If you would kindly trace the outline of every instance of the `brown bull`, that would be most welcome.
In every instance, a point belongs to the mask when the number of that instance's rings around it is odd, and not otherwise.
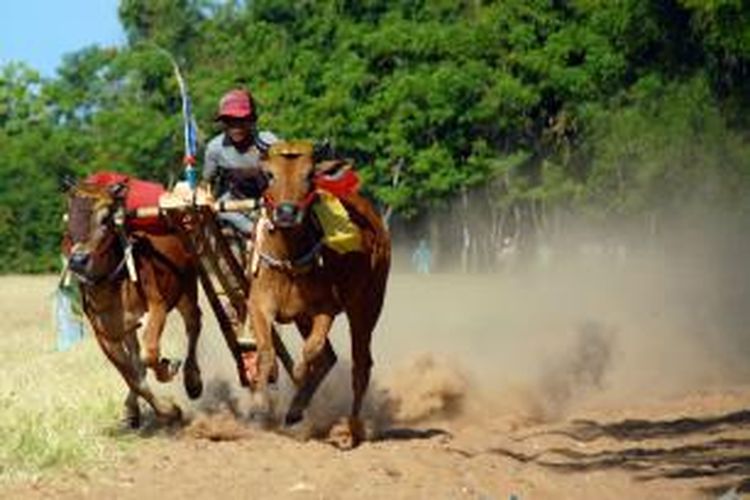
[[[350,414],[331,432],[332,441],[344,449],[358,445],[363,436],[359,415],[369,382],[372,363],[370,348],[372,333],[381,311],[390,263],[390,240],[379,216],[370,203],[354,192],[342,199],[349,215],[361,230],[361,251],[339,254],[321,244],[321,232],[309,209],[316,199],[316,176],[325,175],[340,166],[336,162],[327,164],[329,172],[323,172],[320,165],[316,168],[311,147],[304,143],[285,143],[274,146],[263,166],[270,183],[264,195],[265,212],[256,229],[255,250],[255,268],[248,300],[248,309],[258,345],[259,378],[255,389],[258,402],[262,410],[267,410],[266,386],[274,364],[275,355],[271,332],[272,322],[295,323],[305,341],[301,358],[294,368],[294,379],[297,389],[285,419],[288,426],[300,421],[315,391],[336,361],[336,356],[327,337],[335,317],[342,312],[346,314],[350,327],[353,400]]]
[[[125,422],[134,428],[140,425],[139,396],[147,401],[161,420],[172,421],[180,418],[181,411],[172,401],[154,394],[146,380],[146,368],[152,368],[159,382],[171,381],[180,364],[160,357],[159,343],[168,312],[176,307],[183,318],[188,339],[188,351],[184,369],[185,389],[191,398],[198,398],[203,390],[196,354],[196,348],[201,326],[201,314],[198,304],[197,273],[193,262],[178,237],[172,234],[155,235],[140,231],[126,231],[121,223],[123,215],[122,184],[107,187],[83,183],[71,188],[69,192],[68,231],[69,247],[68,268],[80,281],[84,310],[93,328],[97,340],[105,354],[118,370],[130,389],[125,402]],[[137,282],[129,277],[127,255],[131,251]],[[145,316],[147,317],[141,346],[137,333]]]

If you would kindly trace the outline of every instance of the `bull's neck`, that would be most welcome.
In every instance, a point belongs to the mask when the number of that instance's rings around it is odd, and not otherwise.
[[[126,288],[129,287],[135,288],[137,286],[127,279],[120,279],[112,281],[105,280],[94,284],[81,284],[81,289],[87,309],[91,312],[97,314],[110,310],[119,302],[123,301],[123,294],[127,293]]]
[[[287,228],[282,228],[266,226],[264,229],[264,234],[260,243],[260,251],[271,255],[276,259],[293,261],[301,257],[307,253],[317,244],[318,240],[317,234],[308,223],[303,223],[293,227]]]

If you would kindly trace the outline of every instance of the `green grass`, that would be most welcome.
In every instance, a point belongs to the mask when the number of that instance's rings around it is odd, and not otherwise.
[[[57,280],[52,277],[1,277],[0,282],[0,318],[4,325],[0,339],[0,482],[31,479],[42,475],[79,467],[85,464],[114,456],[129,442],[112,431],[117,425],[126,388],[114,369],[107,361],[90,335],[68,352],[55,352],[55,336],[52,318],[52,293]]]

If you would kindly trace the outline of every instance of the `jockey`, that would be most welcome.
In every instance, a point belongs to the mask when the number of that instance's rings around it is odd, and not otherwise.
[[[260,162],[272,144],[278,142],[278,138],[272,133],[267,131],[256,131],[256,111],[252,95],[244,90],[236,89],[228,92],[221,99],[216,119],[223,127],[223,132],[211,140],[206,147],[202,179],[210,184],[214,193],[220,200],[235,199],[259,198],[267,185],[267,181],[261,171]],[[249,217],[241,213],[222,213],[218,218],[229,223],[240,232],[247,235],[251,232],[253,224]]]
[[[215,120],[223,125],[223,132],[211,140],[206,147],[202,176],[204,181],[208,183],[219,200],[260,198],[267,185],[267,180],[261,170],[260,162],[266,155],[270,146],[280,140],[272,133],[267,131],[258,132],[256,128],[257,115],[252,95],[245,90],[235,89],[225,94],[221,99]],[[249,380],[254,381],[257,377],[257,357],[253,332],[248,329],[238,336]],[[230,224],[237,232],[246,237],[252,232],[254,222],[248,215],[238,212],[226,212],[218,215],[219,220]],[[237,331],[242,331],[244,325],[239,324],[238,314],[229,303],[223,301],[224,308]]]

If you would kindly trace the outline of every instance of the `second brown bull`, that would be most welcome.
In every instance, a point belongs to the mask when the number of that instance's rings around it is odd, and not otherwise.
[[[266,388],[275,362],[272,322],[294,323],[305,340],[300,360],[295,365],[293,378],[297,388],[285,418],[287,426],[300,421],[316,390],[337,360],[328,336],[335,317],[343,311],[350,326],[353,401],[349,415],[343,418],[332,435],[335,444],[343,448],[355,447],[363,439],[363,428],[359,415],[369,382],[372,364],[371,349],[372,334],[382,308],[390,262],[390,238],[373,206],[355,191],[339,198],[360,233],[360,250],[341,253],[322,245],[323,234],[310,209],[318,195],[317,186],[319,177],[334,175],[339,164],[316,165],[311,147],[304,143],[282,143],[274,146],[263,166],[270,183],[264,195],[265,209],[256,229],[254,248],[256,262],[248,299],[248,308],[258,347],[259,379],[255,387],[256,401],[261,412],[271,411]]]

